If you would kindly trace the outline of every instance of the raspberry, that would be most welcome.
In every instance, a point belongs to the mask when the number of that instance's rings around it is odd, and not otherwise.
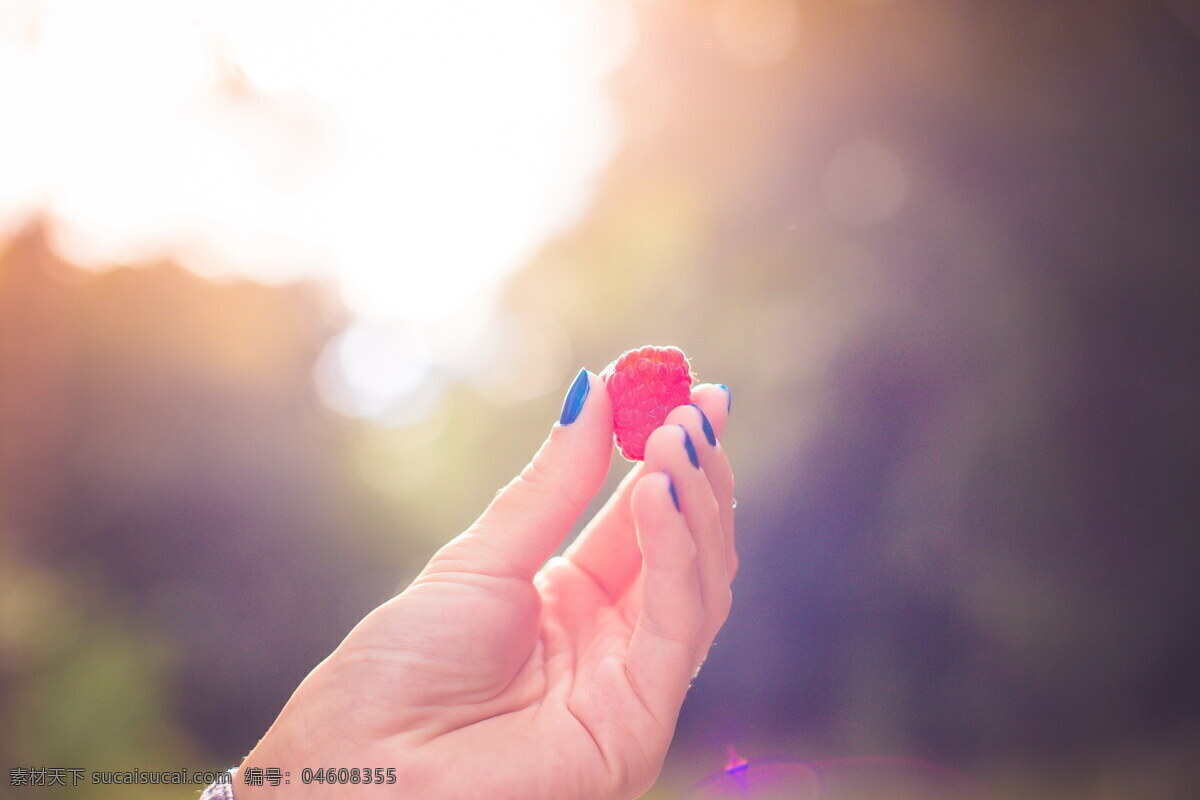
[[[645,346],[624,353],[601,372],[612,402],[614,413],[614,437],[622,455],[631,460],[644,460],[646,442],[651,432],[662,424],[673,408],[690,403],[693,378],[688,360],[682,351],[674,347]]]

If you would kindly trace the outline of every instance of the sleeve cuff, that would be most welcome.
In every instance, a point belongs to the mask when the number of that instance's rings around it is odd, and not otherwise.
[[[237,769],[236,767],[229,770],[229,781],[220,780],[209,785],[200,796],[200,800],[235,800],[232,781]]]

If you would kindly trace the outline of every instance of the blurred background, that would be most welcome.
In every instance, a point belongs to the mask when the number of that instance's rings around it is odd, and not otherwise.
[[[0,760],[0,796],[109,798],[109,789],[18,790],[7,785],[10,765],[124,769],[223,769],[247,753],[300,680],[368,610],[403,587],[438,546],[466,526],[542,440],[573,374],[647,342],[683,347],[702,380],[730,384],[735,401],[725,443],[737,468],[741,562],[734,612],[688,699],[656,800],[684,800],[736,750],[764,780],[762,797],[848,797],[779,762],[856,764],[861,778],[881,756],[926,762],[970,776],[997,798],[1187,798],[1200,787],[1200,604],[1196,413],[1200,245],[1200,4],[1187,0],[970,3],[965,0],[567,0],[422,4],[0,0]],[[189,796],[189,789],[130,788],[127,797]],[[897,796],[896,781],[858,795]]]

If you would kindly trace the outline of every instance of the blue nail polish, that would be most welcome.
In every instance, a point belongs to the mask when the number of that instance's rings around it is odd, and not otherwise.
[[[680,506],[677,494],[671,478],[668,475],[668,486],[670,495],[676,509],[678,511],[680,510]]]
[[[702,428],[709,445],[712,446],[716,446],[716,440],[715,433],[707,417],[699,406],[695,404],[691,404],[700,414],[702,421]]]
[[[590,381],[586,369],[581,369],[571,385],[565,397],[559,421],[561,425],[570,425],[576,420],[581,412],[590,389]]]
[[[697,453],[685,426],[680,425],[680,426],[684,433],[684,445],[691,463],[694,467],[699,468],[699,462]]]
[[[731,412],[732,399],[732,395],[731,391],[727,385],[721,384],[717,384],[717,386],[725,391],[727,395],[727,413]]]

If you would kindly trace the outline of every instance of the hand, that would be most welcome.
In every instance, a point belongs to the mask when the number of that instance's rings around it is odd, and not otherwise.
[[[718,439],[726,419],[728,396],[722,386],[699,386],[693,393],[694,406],[677,407],[648,441],[645,463],[637,464],[564,556],[547,560],[604,482],[612,451],[612,408],[602,381],[587,372],[588,394],[576,421],[557,425],[530,464],[499,494],[472,527],[443,547],[407,589],[369,614],[301,684],[243,766],[234,789],[239,800],[306,797],[553,800],[635,798],[651,786],[660,771],[686,690],[729,611],[736,560],[733,538],[733,475]],[[396,767],[395,784],[302,785],[303,768]],[[241,777],[249,766],[281,768],[291,773],[288,788],[244,786]],[[699,466],[693,466],[685,439],[689,440]]]

